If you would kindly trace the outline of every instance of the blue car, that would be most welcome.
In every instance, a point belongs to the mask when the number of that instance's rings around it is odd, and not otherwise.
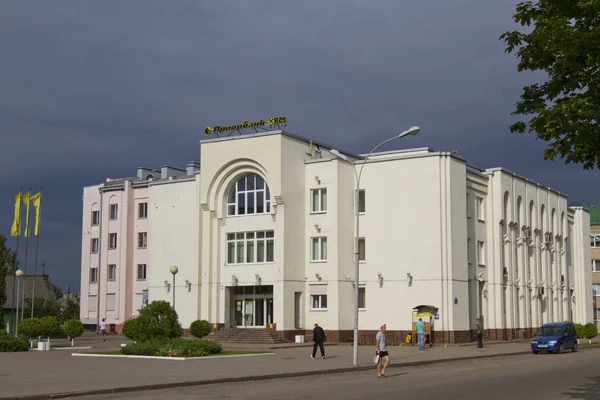
[[[537,354],[540,352],[546,352],[550,353],[554,352],[561,353],[569,349],[577,353],[577,338],[574,325],[570,322],[562,322],[560,323],[552,323],[544,324],[539,330],[536,335],[532,340],[531,347],[533,354]]]

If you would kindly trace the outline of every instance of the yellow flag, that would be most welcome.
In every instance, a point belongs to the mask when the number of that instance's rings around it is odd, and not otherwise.
[[[29,191],[24,194],[21,197],[22,202],[26,205],[26,225],[24,233],[25,238],[30,236],[29,218],[30,204],[31,191]]]
[[[21,232],[21,225],[20,227],[21,219],[21,199],[22,193],[20,192],[12,197],[15,202],[14,211],[14,219],[10,234],[13,236],[20,236]]]
[[[35,211],[36,217],[34,231],[34,235],[37,236],[39,235],[40,222],[41,212],[41,205],[42,191],[40,190],[39,192],[32,196],[31,197],[31,203],[33,204]]]

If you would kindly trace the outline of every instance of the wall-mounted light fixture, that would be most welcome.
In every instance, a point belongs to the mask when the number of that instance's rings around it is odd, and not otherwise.
[[[383,284],[383,277],[382,273],[378,272],[377,275],[379,283],[380,288]]]
[[[256,286],[260,286],[261,284],[262,279],[261,278],[259,275],[260,274],[255,274],[255,282]]]
[[[477,279],[479,282],[483,282],[483,272],[480,272],[479,274],[478,272]]]
[[[320,232],[321,230],[321,228],[317,222],[314,226],[317,231]]]
[[[316,181],[319,185],[321,182],[321,181],[318,175],[316,175],[315,178]]]
[[[411,273],[410,272],[406,272],[408,273],[406,274],[409,286],[412,285],[413,277]]]
[[[232,276],[232,286],[237,286],[238,282],[238,279],[234,273]]]
[[[319,273],[317,271],[315,274],[316,279],[320,281],[321,281],[321,277]]]
[[[169,281],[165,280],[164,283],[165,287],[169,292],[170,288],[171,285]]]
[[[185,287],[189,290],[187,291],[191,291],[192,284],[191,283],[187,278],[185,281]]]

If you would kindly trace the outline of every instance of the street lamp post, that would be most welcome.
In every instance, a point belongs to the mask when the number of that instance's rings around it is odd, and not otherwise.
[[[16,310],[15,331],[15,336],[18,336],[19,311],[20,289],[20,279],[24,274],[22,270],[18,269],[15,273],[16,279],[15,279],[17,287],[17,295]],[[21,313],[25,312],[22,308]]]
[[[171,274],[172,272],[173,278],[173,307],[175,310],[175,275],[176,275],[178,271],[178,267],[176,266],[172,266],[170,269]]]
[[[360,182],[363,169],[366,162],[374,151],[383,145],[393,140],[401,138],[410,135],[417,135],[420,131],[420,127],[414,126],[409,129],[382,142],[373,148],[365,158],[364,158],[359,172],[357,173],[355,166],[355,163],[335,149],[331,149],[330,153],[344,161],[350,163],[354,168],[357,185],[355,193],[355,231],[355,249],[354,253],[355,271],[354,298],[354,330],[353,353],[353,363],[356,367],[358,364],[358,327],[359,305],[359,240],[360,242],[359,219],[360,206],[359,202]]]

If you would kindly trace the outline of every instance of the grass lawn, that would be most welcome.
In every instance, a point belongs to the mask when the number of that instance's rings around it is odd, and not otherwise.
[[[578,346],[582,348],[600,348],[600,343],[580,343]]]
[[[257,354],[262,354],[271,353],[268,351],[245,351],[229,350],[225,350],[219,353],[207,356],[208,357],[219,356],[234,355]],[[118,350],[113,350],[111,351],[104,351],[84,352],[87,354],[111,355],[124,355]]]

